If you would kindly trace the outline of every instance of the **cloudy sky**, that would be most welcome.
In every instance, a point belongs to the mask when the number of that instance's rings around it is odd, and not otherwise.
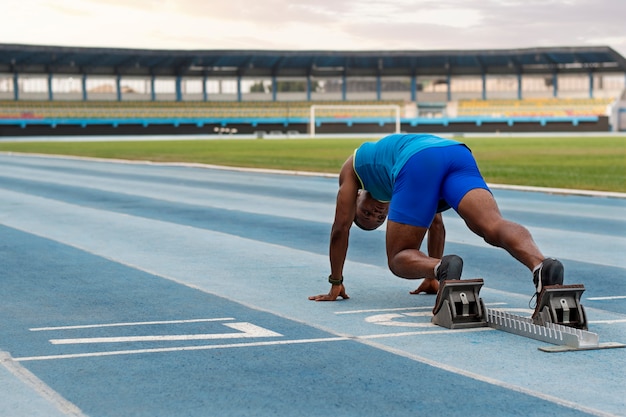
[[[159,49],[259,49],[282,50],[449,50],[570,46],[610,46],[626,57],[626,0],[19,0],[2,0],[0,27],[0,43],[70,46],[115,47]]]

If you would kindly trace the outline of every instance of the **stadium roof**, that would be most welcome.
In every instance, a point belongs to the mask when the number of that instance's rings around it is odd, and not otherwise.
[[[574,73],[600,72],[626,73],[626,59],[610,47],[605,46],[589,47],[562,47],[492,50],[395,51],[297,51],[267,50],[163,50],[42,46],[11,44],[0,44],[0,73],[37,74],[74,74],[140,76],[198,76],[202,75],[223,77],[238,76],[246,77],[335,76],[397,76],[482,75]]]

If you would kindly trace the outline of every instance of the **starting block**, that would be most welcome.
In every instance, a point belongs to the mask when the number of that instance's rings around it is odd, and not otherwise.
[[[565,351],[616,348],[626,347],[624,344],[611,342],[607,343],[599,343],[599,338],[597,334],[587,331],[587,321],[584,309],[580,302],[581,295],[584,291],[584,285],[565,285],[546,286],[539,296],[533,317],[525,317],[493,309],[487,309],[479,295],[483,282],[482,278],[468,280],[446,280],[441,283],[433,311],[432,323],[450,329],[462,329],[478,327],[489,327],[552,344],[557,346],[542,347],[538,349],[547,352],[561,352]]]
[[[588,330],[586,315],[584,309],[580,302],[581,295],[585,290],[584,285],[554,285],[545,287],[538,296],[537,305],[533,318],[534,324],[544,326],[550,323],[562,325],[579,329]]]
[[[472,279],[470,280],[444,280],[441,284],[433,312],[432,323],[444,327],[452,329],[480,327],[486,327],[487,325],[484,305],[479,296],[479,291],[483,284],[483,279]]]

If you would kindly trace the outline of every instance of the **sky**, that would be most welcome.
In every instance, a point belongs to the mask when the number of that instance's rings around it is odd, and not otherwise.
[[[0,0],[0,43],[38,45],[183,50],[456,50],[524,48],[572,46],[609,46],[626,57],[626,0],[18,0]]]

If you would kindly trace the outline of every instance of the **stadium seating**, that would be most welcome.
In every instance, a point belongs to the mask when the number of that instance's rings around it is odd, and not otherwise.
[[[539,98],[535,99],[509,100],[462,100],[458,101],[457,116],[478,116],[501,117],[532,117],[536,116],[557,117],[598,116],[604,116],[609,114],[609,107],[615,98],[578,98],[574,99],[564,98]]]
[[[313,102],[309,101],[277,102],[270,101],[244,102],[232,102],[226,101],[204,102],[190,101],[184,102],[160,101],[20,101],[5,100],[0,102],[0,118],[5,119],[175,119],[256,119],[273,118],[288,119],[309,117],[311,104],[334,105],[382,105],[391,104],[404,106],[404,102],[388,101],[327,101]],[[367,113],[359,112],[360,117],[374,117],[381,116],[381,110],[375,109],[368,109]],[[332,112],[326,111],[324,116],[341,118],[348,111],[339,109]],[[386,110],[387,116],[390,110]]]
[[[573,99],[538,98],[518,100],[487,100],[465,99],[454,102],[418,103],[399,101],[238,101],[140,101],[0,100],[0,136],[20,135],[48,131],[58,134],[68,131],[58,128],[71,126],[99,131],[111,128],[121,132],[120,126],[130,127],[125,132],[135,134],[134,127],[142,128],[140,133],[185,131],[231,127],[239,132],[274,131],[280,130],[306,132],[310,124],[311,105],[331,105],[339,108],[318,108],[315,113],[316,126],[324,126],[327,131],[350,132],[355,130],[388,131],[396,112],[390,107],[380,108],[381,105],[399,105],[402,130],[437,132],[508,130],[512,131],[545,130],[610,130],[609,119],[614,99],[581,98]],[[380,107],[352,109],[355,105]]]
[[[138,101],[74,101],[0,100],[0,119],[157,119],[161,118],[176,119],[218,119],[222,118],[237,119],[248,119],[279,118],[283,119],[308,118],[311,104],[336,105],[382,105],[389,104],[400,105],[403,109],[406,103],[395,101],[321,101],[317,102],[305,101],[285,101],[279,102],[267,101],[243,102],[221,101],[210,102]],[[579,98],[575,99],[539,98],[516,100],[483,100],[471,99],[459,100],[457,104],[457,116],[462,117],[482,116],[491,117],[531,117],[536,116],[551,117],[608,116],[613,98]],[[389,110],[370,109],[359,111],[359,117],[376,117]],[[346,115],[347,110],[324,110],[319,116],[340,118]]]

